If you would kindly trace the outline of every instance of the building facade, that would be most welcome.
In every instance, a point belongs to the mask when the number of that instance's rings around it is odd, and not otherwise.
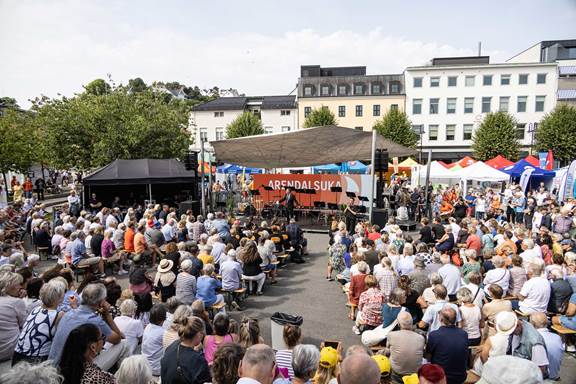
[[[193,107],[190,118],[189,128],[194,140],[194,145],[198,150],[201,140],[205,142],[208,149],[210,141],[222,140],[226,139],[226,127],[239,116],[246,111],[253,113],[261,119],[265,133],[289,132],[298,128],[297,120],[298,114],[295,96],[279,96],[243,97],[222,97]]]
[[[410,67],[405,70],[406,98],[406,110],[412,123],[416,130],[422,132],[419,147],[433,150],[433,158],[449,160],[458,159],[470,154],[473,134],[487,113],[497,111],[506,111],[517,119],[517,136],[521,143],[523,150],[528,151],[533,143],[533,127],[550,111],[555,107],[558,80],[556,63],[512,63],[490,64],[487,56],[477,57],[433,59],[430,65],[417,67]]]
[[[371,131],[375,122],[387,113],[391,109],[395,108],[403,111],[405,102],[404,79],[402,75],[366,75],[366,67],[338,67],[324,68],[313,64],[313,66],[301,66],[301,75],[298,81],[298,113],[299,127],[302,128],[306,118],[313,109],[327,108],[333,112],[337,120],[337,125],[367,131]]]

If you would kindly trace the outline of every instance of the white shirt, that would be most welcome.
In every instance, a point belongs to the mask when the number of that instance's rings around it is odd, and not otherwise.
[[[409,275],[414,269],[414,260],[415,256],[402,256],[398,261],[396,265],[397,270],[400,276],[401,275]]]
[[[461,286],[461,280],[460,271],[458,267],[454,265],[450,264],[446,264],[438,270],[438,274],[442,277],[443,281],[443,285],[446,287],[448,295],[455,295]]]
[[[560,336],[556,334],[551,332],[546,328],[541,328],[536,330],[542,335],[546,346],[547,357],[549,361],[548,370],[549,378],[554,380],[560,377],[560,371],[562,363],[564,352],[565,347]]]
[[[453,222],[454,223],[450,223],[450,225],[452,229],[452,231],[454,238],[455,242],[458,237],[459,232],[461,229],[461,227],[457,224]]]
[[[210,254],[214,257],[214,261],[216,264],[220,264],[221,258],[224,252],[225,247],[226,247],[224,243],[220,241],[215,241],[212,246],[212,250]]]
[[[175,230],[174,226],[173,226],[169,224],[166,224],[162,227],[161,232],[163,233],[165,241],[168,242],[174,239],[176,230]]]
[[[533,277],[526,281],[522,287],[522,288],[519,294],[527,298],[519,302],[520,311],[527,314],[538,312],[546,312],[547,307],[550,297],[551,289],[549,281],[545,278],[539,276],[537,277]]]
[[[143,336],[143,326],[141,321],[132,318],[127,316],[122,315],[115,318],[114,321],[118,327],[121,332],[125,335],[127,344],[131,355],[134,353],[138,345],[139,338]]]
[[[460,308],[460,312],[462,317],[463,322],[462,329],[466,331],[469,339],[481,338],[480,328],[479,327],[482,316],[480,308],[475,305],[471,307],[466,306],[462,305]]]
[[[522,265],[524,269],[527,269],[529,265],[530,264],[534,262],[537,257],[538,259],[538,254],[536,250],[532,249],[527,249],[518,255],[524,260]]]
[[[483,281],[485,287],[484,289],[487,294],[488,292],[488,286],[491,284],[497,284],[502,288],[504,296],[508,293],[510,278],[510,272],[506,269],[500,268],[496,268],[487,272]]]
[[[106,228],[110,228],[112,225],[112,223],[116,223],[114,224],[118,225],[118,222],[115,217],[111,214],[109,215],[108,215],[106,219],[105,226]]]
[[[164,327],[149,323],[144,330],[141,349],[143,354],[147,359],[152,369],[152,374],[155,376],[160,376],[161,362],[164,352],[162,343],[164,331]]]
[[[485,295],[484,291],[478,286],[472,283],[470,283],[464,286],[464,287],[469,289],[471,292],[473,297],[475,296],[473,303],[479,307],[481,309],[482,309],[484,301]]]

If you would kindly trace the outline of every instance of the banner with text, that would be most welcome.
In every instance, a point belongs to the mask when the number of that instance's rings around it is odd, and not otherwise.
[[[254,197],[255,200],[260,200],[264,202],[273,202],[281,199],[285,194],[285,187],[292,187],[297,199],[301,206],[313,206],[315,201],[327,203],[348,204],[348,198],[345,192],[352,192],[359,196],[370,197],[370,188],[372,184],[370,175],[349,175],[313,174],[257,174],[252,176],[254,181],[254,189],[259,190],[259,196]],[[297,192],[294,190],[314,190],[313,194]],[[332,192],[332,187],[340,187],[343,192]],[[265,190],[264,186],[272,188],[272,190]],[[359,204],[358,199],[355,204]]]

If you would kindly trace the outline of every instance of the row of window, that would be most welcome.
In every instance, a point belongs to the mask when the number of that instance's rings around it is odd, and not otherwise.
[[[499,78],[499,84],[503,86],[511,85],[512,81],[512,74],[502,74]],[[476,75],[466,75],[464,78],[464,85],[467,87],[472,87],[476,85]],[[482,75],[482,86],[490,86],[494,84],[495,75]],[[517,74],[517,85],[527,85],[529,82],[529,74]],[[431,76],[429,79],[429,87],[440,87],[442,76]],[[459,76],[447,76],[447,87],[458,87],[458,80]],[[536,84],[546,84],[547,73],[538,73],[536,76]],[[413,88],[419,88],[423,87],[423,77],[413,77]]]
[[[528,96],[516,96],[516,113],[527,112]],[[500,96],[498,100],[498,111],[510,112],[510,103],[511,97],[507,96]],[[474,109],[475,97],[465,97],[463,103],[463,113],[474,113]],[[487,113],[492,111],[492,97],[481,97],[481,113]],[[446,98],[446,114],[455,114],[457,109],[457,98]],[[412,99],[412,115],[423,114],[423,99]],[[536,96],[534,100],[534,112],[543,112],[545,108],[545,96]],[[429,114],[438,114],[440,109],[440,98],[431,98],[429,101]]]
[[[280,115],[283,116],[290,116],[291,112],[290,110],[280,110]],[[214,113],[214,117],[224,117],[224,112],[222,111],[215,111]],[[256,113],[259,111],[252,111]]]
[[[355,105],[355,117],[363,117],[364,113],[364,105]],[[375,103],[372,107],[372,116],[381,116],[381,105]],[[338,106],[338,117],[346,117],[346,106]],[[308,117],[312,110],[312,107],[304,107],[304,117]],[[391,110],[398,110],[398,104],[391,104],[390,107]],[[321,108],[328,108],[326,105]]]
[[[384,94],[385,88],[384,84],[380,82],[376,82],[369,84],[360,82],[358,83],[354,83],[352,87],[347,84],[340,84],[335,87],[333,85],[327,84],[320,85],[319,90],[319,96],[338,96],[361,95],[379,95]],[[388,88],[389,94],[401,94],[401,83],[398,81],[392,81],[388,83]],[[307,84],[303,87],[304,96],[309,97],[316,96],[316,86]],[[367,93],[369,89],[371,93]]]
[[[457,124],[446,124],[442,139],[448,141],[453,141],[456,139],[457,129]],[[474,124],[463,124],[461,128],[461,136],[463,141],[472,140]],[[438,141],[440,134],[440,125],[428,125],[428,141]],[[526,124],[522,123],[517,125],[516,130],[516,135],[519,140],[523,140],[525,137],[525,132]],[[424,126],[418,126],[420,132],[424,132]]]
[[[224,140],[225,138],[225,129],[222,127],[217,127],[215,130],[215,140]],[[199,131],[200,140],[206,142],[208,141],[208,129],[206,128],[200,128]],[[263,131],[267,134],[273,133],[274,129],[270,126],[265,126]],[[292,129],[291,128],[290,126],[282,126],[281,128],[281,132],[288,132]]]

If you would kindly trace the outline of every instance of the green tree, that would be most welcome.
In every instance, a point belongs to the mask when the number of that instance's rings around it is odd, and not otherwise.
[[[260,119],[251,112],[247,111],[241,115],[231,122],[226,128],[226,135],[228,139],[250,136],[264,134],[264,130],[261,123]]]
[[[576,107],[565,104],[560,104],[552,111],[544,116],[535,133],[535,144],[538,151],[545,151],[552,150],[555,158],[563,162],[568,162],[576,158],[576,140],[574,140],[574,132],[576,132]]]
[[[4,108],[14,108],[18,109],[19,107],[19,105],[17,103],[16,99],[9,97],[0,97],[0,106]]]
[[[139,77],[135,78],[128,81],[128,88],[133,92],[140,92],[144,91],[148,88],[145,82]]]
[[[390,109],[383,117],[376,122],[372,128],[374,130],[385,138],[402,145],[409,147],[415,148],[416,144],[418,141],[418,135],[413,131],[411,123],[406,114],[406,113],[397,109]]]
[[[7,189],[6,172],[13,171],[25,173],[36,159],[37,153],[36,149],[38,137],[35,132],[35,128],[33,120],[33,116],[29,113],[13,109],[7,109],[0,119],[0,170],[4,179],[4,183]]]
[[[111,87],[105,80],[101,79],[96,79],[84,86],[85,92],[88,94],[99,96],[99,95],[103,95],[111,91]]]
[[[472,148],[474,152],[474,157],[484,161],[500,155],[514,161],[518,158],[520,144],[517,137],[516,127],[517,123],[514,117],[508,113],[499,111],[487,114],[473,136],[473,141]]]
[[[335,116],[327,107],[322,106],[322,107],[317,109],[313,109],[306,118],[303,126],[306,128],[321,126],[332,125],[336,125],[337,123]]]

